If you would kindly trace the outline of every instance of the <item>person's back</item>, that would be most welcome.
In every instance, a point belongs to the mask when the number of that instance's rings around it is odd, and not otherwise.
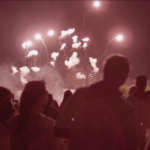
[[[135,132],[135,122],[134,124],[135,119],[133,115],[133,111],[131,106],[126,102],[121,99],[122,95],[118,88],[124,83],[127,76],[129,70],[129,66],[128,62],[126,58],[122,56],[115,55],[107,59],[106,63],[104,67],[104,80],[91,86],[92,87],[77,90],[75,94],[71,98],[64,108],[59,117],[55,129],[55,136],[59,137],[64,136],[64,137],[68,135],[69,141],[68,146],[70,150],[81,150],[86,149],[84,150],[98,149],[109,150],[132,149],[137,149],[137,138]],[[60,136],[59,134],[58,130],[60,132]]]
[[[61,149],[61,145],[62,147],[63,145],[59,139],[55,139],[52,134],[55,123],[53,120],[40,113],[36,112],[33,112],[30,116],[28,124],[28,126],[25,131],[25,132],[21,134],[15,135],[18,125],[19,115],[16,115],[12,120],[10,124],[11,142],[11,150],[22,150],[27,149],[36,150],[40,150]]]
[[[146,102],[150,100],[150,96],[145,90],[145,89],[147,85],[147,77],[143,75],[139,75],[141,76],[138,76],[136,80],[136,84],[137,90],[132,94],[127,97],[127,101],[131,103],[135,109],[139,108],[140,107]]]
[[[10,125],[10,131],[11,137],[10,142],[11,140],[11,150],[23,150],[27,149],[32,150],[54,150],[65,149],[65,148],[61,140],[53,137],[53,130],[54,122],[52,119],[45,116],[42,113],[46,106],[48,101],[47,94],[48,96],[45,86],[44,82],[40,81],[32,81],[28,83],[27,83],[23,92],[22,91],[21,100],[19,114],[17,115],[11,120]]]
[[[120,95],[118,94],[111,95],[112,93],[106,93],[110,96],[104,96],[100,95],[99,96],[100,90],[99,93],[95,93],[95,91],[90,91],[88,90],[93,90],[96,85],[92,85],[89,89],[80,89],[78,95],[84,92],[87,93],[85,92],[90,93],[91,92],[94,96],[93,98],[89,96],[91,99],[85,97],[85,99],[82,96],[82,100],[83,100],[85,100],[84,104],[83,106],[81,103],[81,108],[79,108],[75,117],[72,121],[71,129],[69,137],[69,145],[68,143],[69,150],[75,150],[80,149],[80,150],[84,149],[88,150],[96,148],[96,149],[100,149],[107,150],[113,149],[117,150],[129,148],[129,147],[134,149],[137,141],[136,142],[135,129],[134,131],[135,124],[133,120],[134,117],[132,107],[122,99]],[[78,100],[81,100],[79,97],[78,96]],[[103,86],[102,84],[102,87],[104,90]]]

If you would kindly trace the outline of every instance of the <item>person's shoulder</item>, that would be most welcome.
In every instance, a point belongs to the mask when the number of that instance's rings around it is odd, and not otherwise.
[[[75,93],[86,92],[88,89],[88,87],[84,87],[77,89]]]
[[[42,113],[40,113],[40,116],[42,119],[43,120],[46,122],[53,123],[55,123],[55,120],[49,117]]]
[[[134,94],[130,95],[129,95],[126,100],[129,101],[134,100],[132,99],[136,99],[136,98]]]
[[[77,89],[75,93],[74,93],[72,97],[81,97],[87,94],[89,88],[88,87],[85,87]]]

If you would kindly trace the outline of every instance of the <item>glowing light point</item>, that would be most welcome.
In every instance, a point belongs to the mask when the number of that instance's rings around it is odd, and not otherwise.
[[[30,52],[29,50],[27,57],[36,56],[38,55],[38,51],[36,50],[31,50]]]
[[[99,1],[95,1],[94,4],[95,7],[99,7],[100,6],[100,2]]]
[[[54,31],[52,30],[51,29],[48,33],[49,37],[50,36],[54,35]]]
[[[122,41],[123,40],[123,36],[121,35],[119,35],[116,37],[117,41]]]
[[[89,38],[87,37],[85,38],[83,38],[82,41],[84,42],[88,42],[89,40]]]
[[[32,42],[31,41],[27,41],[26,44],[27,46],[31,46],[32,44]]]
[[[40,40],[42,38],[41,35],[42,34],[36,34],[35,37],[35,39]]]
[[[23,49],[27,49],[26,48],[27,45],[25,41],[22,45]]]

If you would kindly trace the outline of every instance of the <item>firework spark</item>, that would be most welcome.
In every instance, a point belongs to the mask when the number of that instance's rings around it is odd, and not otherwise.
[[[100,2],[99,1],[95,1],[94,4],[95,7],[99,7],[100,6]]]
[[[77,42],[79,43],[74,43],[72,44],[72,48],[78,49],[80,47],[81,43],[82,42]]]
[[[123,40],[123,36],[121,35],[119,35],[116,37],[117,41],[122,41]]]
[[[19,72],[16,67],[12,66],[13,75],[18,72]]]
[[[63,43],[61,46],[60,50],[62,50],[66,47],[66,43]]]
[[[22,45],[23,49],[27,49],[26,48],[27,45],[25,41]]]
[[[86,76],[80,72],[76,74],[76,78],[79,79],[86,79]]]
[[[37,40],[43,39],[42,38],[41,34],[36,34],[35,37],[36,41]]]
[[[65,31],[63,29],[61,32],[61,37],[60,35],[59,39],[62,39],[66,37],[67,36],[69,36],[76,31],[75,30],[74,28],[70,29],[69,29]]]
[[[38,55],[38,51],[36,50],[32,50],[30,51],[29,51],[27,56],[28,58],[32,56],[37,56]]]
[[[83,47],[85,50],[88,44],[86,43],[84,43],[82,47]]]
[[[91,57],[89,57],[89,62],[90,60],[91,66],[92,66],[94,70],[93,70],[96,74],[99,70],[99,69],[96,65],[97,61],[98,60]]]
[[[84,42],[88,42],[89,40],[89,38],[87,37],[85,38],[83,38],[82,41]]]
[[[40,68],[36,67],[31,67],[31,69],[35,72],[39,72],[40,70]]]
[[[75,35],[71,38],[73,39],[73,43],[77,42],[78,36]]]
[[[59,53],[55,52],[54,51],[51,55],[51,59],[52,57],[56,62],[56,60],[59,55]]]
[[[51,61],[50,64],[54,67],[55,66],[55,62],[53,61]]]
[[[73,52],[72,56],[69,58],[69,61],[65,60],[65,64],[68,68],[69,69],[73,67],[78,64],[79,64],[80,60],[77,56],[77,52]]]
[[[54,35],[54,31],[52,30],[51,29],[48,33],[49,37],[50,36]]]

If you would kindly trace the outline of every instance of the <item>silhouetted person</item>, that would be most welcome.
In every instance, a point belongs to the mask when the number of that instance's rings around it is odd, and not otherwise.
[[[53,107],[52,106],[53,102],[53,98],[51,94],[48,94],[48,103],[44,111],[43,110],[43,114],[45,114],[45,115],[50,117],[55,120],[57,119],[59,113],[57,109]]]
[[[63,145],[61,140],[54,138],[52,134],[53,131],[54,121],[50,118],[42,114],[42,112],[45,108],[47,106],[48,98],[48,94],[45,87],[45,83],[42,81],[32,81],[28,83],[27,83],[22,93],[21,97],[21,101],[20,105],[19,114],[15,116],[12,120],[10,124],[11,144],[11,150],[55,150],[64,149],[64,145]]]
[[[128,100],[131,104],[132,103],[133,106],[136,107],[140,106],[141,104],[145,102],[145,101],[149,96],[149,95],[145,90],[145,89],[147,85],[147,77],[143,75],[139,75],[141,76],[138,76],[136,80],[136,84],[137,90],[131,95],[127,98],[127,102]]]
[[[60,108],[56,100],[53,99],[53,104],[51,105],[59,111],[60,109]]]
[[[130,68],[129,62],[125,56],[118,54],[108,57],[104,63],[103,68],[104,77],[103,80],[93,85],[88,88],[82,88],[77,90],[67,103],[58,118],[54,132],[54,135],[58,137],[68,138],[68,150],[90,150],[94,149],[99,150],[132,150],[136,149],[138,144],[137,137],[135,133],[135,120],[132,107],[122,99],[122,94],[119,90],[119,88],[125,81],[128,75]]]
[[[71,96],[72,96],[72,92],[70,90],[66,90],[68,91],[65,91],[63,100],[62,101],[60,107],[61,111],[63,108],[63,107]]]
[[[136,81],[137,91],[133,94],[127,98],[127,101],[131,103],[133,106],[135,110],[136,116],[137,127],[138,134],[140,141],[140,146],[141,150],[144,150],[144,148],[146,144],[146,133],[147,129],[150,129],[150,101],[150,97],[149,93],[145,91],[145,89],[147,85],[147,77],[143,75],[141,75],[137,77]]]
[[[138,88],[134,85],[130,86],[128,93],[129,96],[135,93],[137,89]]]
[[[10,150],[10,141],[9,128],[8,123],[10,118],[14,115],[16,111],[15,108],[14,108],[12,103],[13,99],[13,95],[10,90],[3,87],[0,87],[0,150]]]

